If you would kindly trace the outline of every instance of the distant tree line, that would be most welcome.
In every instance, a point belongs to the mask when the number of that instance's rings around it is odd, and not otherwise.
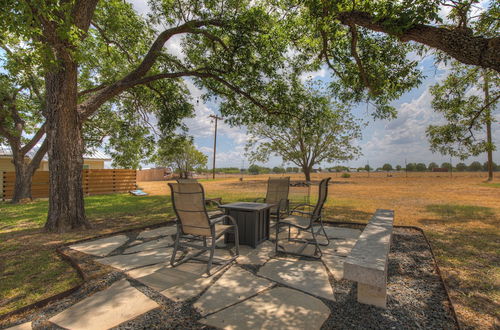
[[[423,163],[408,163],[405,168],[399,165],[394,167],[390,164],[386,163],[381,167],[376,170],[383,171],[392,171],[394,170],[399,171],[404,170],[412,172],[419,172],[432,171],[437,168],[443,168],[448,170],[452,170],[462,172],[466,171],[475,172],[484,171],[488,171],[488,163],[486,162],[482,164],[478,161],[474,161],[468,165],[462,162],[458,163],[454,166],[448,162],[445,162],[440,165],[434,162],[432,162],[427,165]],[[500,171],[500,166],[493,162],[493,171]],[[360,169],[366,170],[364,167]]]

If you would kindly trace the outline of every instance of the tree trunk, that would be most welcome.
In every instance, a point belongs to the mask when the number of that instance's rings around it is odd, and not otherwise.
[[[303,170],[306,182],[311,182],[311,168],[307,166],[303,166]]]
[[[83,228],[89,228],[90,224],[85,216],[82,182],[83,152],[82,124],[77,109],[77,65],[67,60],[55,69],[46,75],[47,117],[47,132],[49,163],[49,210],[45,230],[62,232],[72,229]]]
[[[487,143],[488,173],[488,181],[493,181],[493,154],[492,156],[493,147],[491,127],[491,110],[489,106],[486,110],[486,121],[487,139]],[[490,101],[489,94],[489,82],[487,70],[484,70],[484,86],[485,104],[488,105]]]
[[[28,201],[32,201],[31,187],[32,189],[32,174],[33,174],[28,165],[22,160],[14,162],[15,168],[16,177],[13,197],[11,202],[15,204],[22,202]]]

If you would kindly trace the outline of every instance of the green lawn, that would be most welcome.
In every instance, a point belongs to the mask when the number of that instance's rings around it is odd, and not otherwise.
[[[45,221],[48,205],[48,201],[39,201],[23,205],[14,205],[6,203],[0,203],[0,253],[0,315],[71,288],[80,282],[76,272],[65,262],[60,259],[54,251],[56,247],[64,243],[91,237],[110,232],[148,225],[165,221],[173,217],[170,205],[170,199],[164,196],[157,196],[139,197],[123,194],[109,195],[92,196],[85,199],[87,215],[94,227],[90,230],[81,232],[71,232],[63,234],[45,234],[42,229]]]

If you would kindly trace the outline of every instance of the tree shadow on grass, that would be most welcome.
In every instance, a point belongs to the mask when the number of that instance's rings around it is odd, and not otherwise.
[[[487,224],[491,224],[499,221],[493,209],[488,207],[468,205],[444,204],[430,204],[425,207],[425,211],[437,215],[439,219],[418,219],[419,222],[425,225],[452,223],[464,223],[476,221],[480,221]]]
[[[370,219],[372,217],[373,213],[363,211],[356,209],[352,207],[344,206],[334,206],[332,207],[325,207],[323,215],[325,220],[332,223],[339,222],[360,222],[367,223]]]

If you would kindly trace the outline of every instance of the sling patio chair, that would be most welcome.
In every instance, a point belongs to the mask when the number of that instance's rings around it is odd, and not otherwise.
[[[304,204],[297,205],[290,213],[290,215],[283,219],[278,218],[276,229],[276,236],[275,245],[276,252],[285,252],[283,253],[302,256],[311,257],[311,255],[303,254],[300,252],[295,252],[287,251],[279,245],[279,235],[281,226],[288,226],[288,242],[304,243],[300,251],[302,251],[310,244],[315,244],[315,251],[314,255],[320,255],[316,258],[321,258],[322,254],[320,246],[327,246],[329,243],[329,239],[326,233],[323,225],[322,214],[323,207],[328,195],[328,184],[331,178],[326,178],[320,181],[318,199],[316,205]],[[297,228],[299,233],[303,231],[310,232],[313,238],[291,238],[291,227]],[[318,242],[317,237],[319,235],[326,237],[326,243],[322,243]],[[311,212],[307,212],[298,209],[302,207],[308,207],[314,210]],[[321,227],[316,231],[313,227]]]
[[[234,260],[239,256],[239,251],[238,228],[234,218],[228,215],[223,215],[217,218],[209,218],[205,205],[204,190],[202,185],[198,183],[169,183],[173,208],[177,216],[177,231],[173,254],[170,262],[173,267],[177,266],[191,259],[196,260],[207,261],[207,275],[211,274],[212,264],[220,264],[219,270]],[[235,238],[235,255],[228,260],[220,260],[214,257],[216,242],[220,237],[227,233],[233,233]],[[179,249],[186,247],[202,250],[186,256],[176,261],[176,255]],[[209,251],[209,258],[207,259],[200,256]],[[211,241],[207,246],[207,240]],[[203,242],[200,244],[194,244],[197,242]]]
[[[205,203],[207,206],[210,205],[220,208],[220,207],[222,203],[222,198],[220,197],[216,197],[218,198],[205,199]],[[207,211],[210,218],[215,218],[224,215],[224,211],[223,211],[219,209],[217,210],[213,210]],[[197,179],[193,178],[180,178],[176,179],[177,184],[178,183],[197,183],[198,181]]]
[[[276,204],[270,210],[270,219],[273,221],[277,221],[278,218],[283,218],[288,215],[289,207],[289,198],[288,200],[289,193],[290,177],[273,178],[269,177],[268,181],[266,197],[257,199],[256,198],[255,202],[262,201],[268,204]],[[271,225],[272,227],[275,223]]]

